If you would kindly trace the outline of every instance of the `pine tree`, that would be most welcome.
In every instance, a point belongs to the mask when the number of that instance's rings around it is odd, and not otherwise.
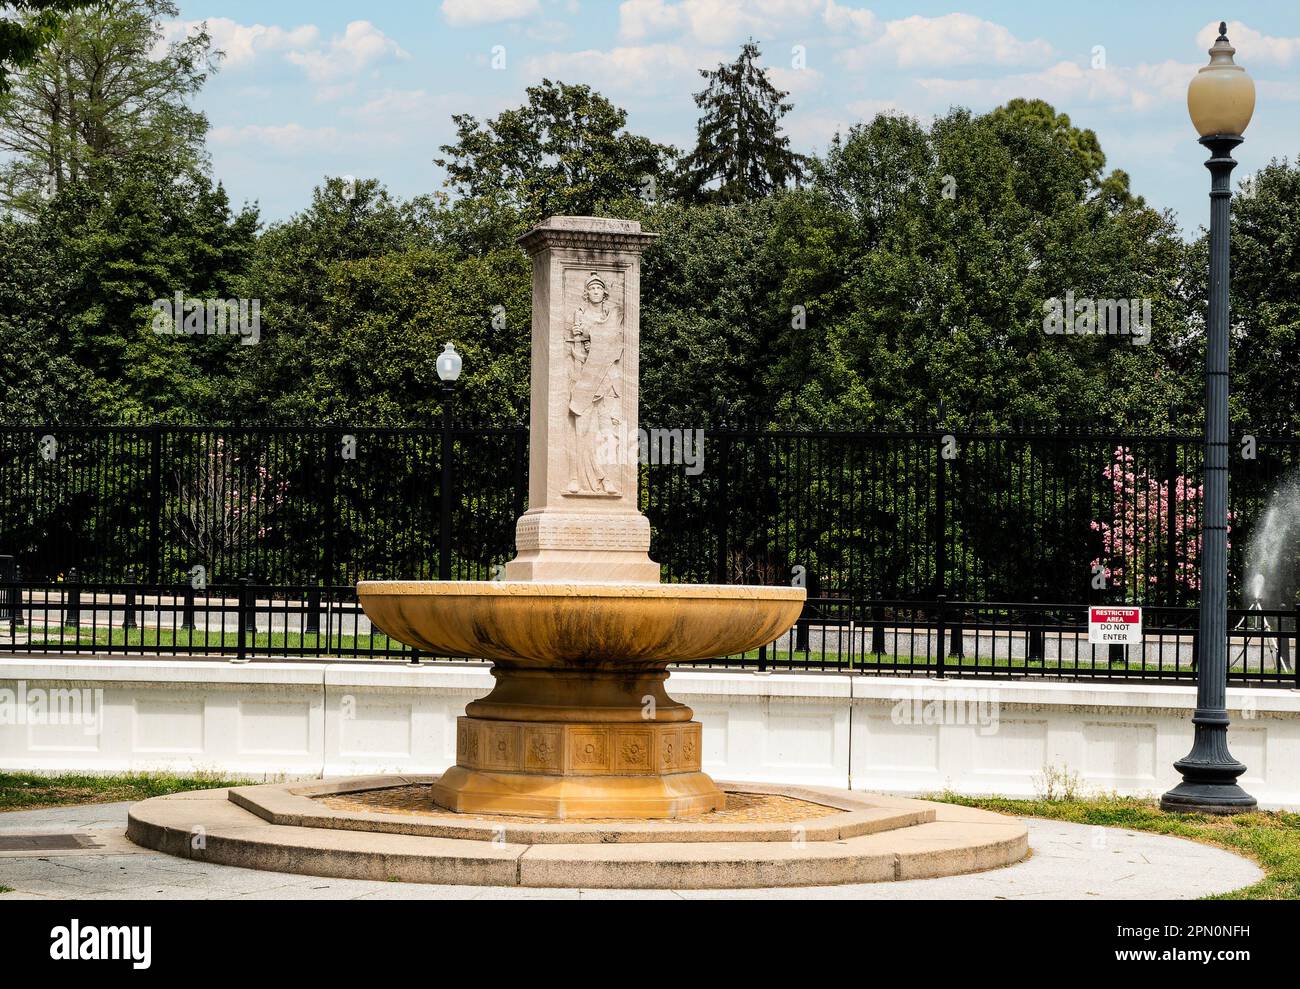
[[[761,57],[759,46],[752,39],[744,44],[736,61],[719,65],[716,70],[699,70],[709,85],[695,96],[695,102],[703,111],[697,125],[697,146],[682,162],[678,175],[679,195],[688,201],[730,203],[762,198],[794,181],[803,180],[805,158],[791,150],[789,139],[780,132],[780,119],[794,107],[767,77],[767,71],[756,64]]]

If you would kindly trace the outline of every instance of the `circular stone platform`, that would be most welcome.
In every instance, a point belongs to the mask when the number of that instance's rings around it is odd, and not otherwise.
[[[825,788],[721,782],[732,808],[681,820],[548,822],[531,819],[452,814],[430,805],[420,810],[419,794],[433,784],[437,776],[381,776],[320,783],[291,783],[191,792],[145,800],[130,808],[127,834],[136,844],[186,858],[253,869],[340,878],[466,885],[587,888],[693,889],[831,885],[939,877],[999,868],[1022,860],[1028,852],[1027,829],[1020,820],[969,808]]]

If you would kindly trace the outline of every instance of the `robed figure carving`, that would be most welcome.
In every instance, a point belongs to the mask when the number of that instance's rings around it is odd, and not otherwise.
[[[621,399],[621,362],[624,344],[623,308],[610,300],[608,286],[603,276],[593,272],[585,283],[581,302],[575,310],[566,337],[569,360],[569,380],[570,386],[568,447],[570,477],[566,494],[619,496],[616,469],[621,460],[621,433],[623,422]]]

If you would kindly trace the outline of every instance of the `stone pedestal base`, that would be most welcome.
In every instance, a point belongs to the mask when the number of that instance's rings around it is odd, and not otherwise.
[[[670,698],[663,689],[668,676],[661,663],[614,669],[597,662],[582,668],[539,668],[500,662],[492,670],[497,685],[488,696],[470,703],[457,723],[457,764],[431,788],[435,804],[455,812],[571,819],[612,818],[665,819],[698,815],[725,806],[725,795],[701,769],[701,724],[693,720],[690,708]]]
[[[457,766],[445,772],[431,788],[435,804],[458,813],[531,817],[561,820],[606,819],[668,819],[697,816],[724,807],[726,797],[709,776],[699,771],[640,777],[569,777],[522,773],[489,772]]]
[[[516,533],[517,556],[506,564],[503,576],[506,581],[611,581],[637,583],[659,583],[661,567],[649,558],[650,530],[648,520],[638,512],[619,512],[592,514],[558,511],[537,511],[523,514],[517,522]]]
[[[700,771],[701,725],[697,721],[583,722],[504,721],[462,716],[458,721],[457,765],[442,776],[432,788],[435,804],[458,813],[517,815],[564,819],[617,818],[657,819],[691,816],[722,808],[726,798],[710,777]],[[666,713],[690,715],[689,709],[673,703]]]

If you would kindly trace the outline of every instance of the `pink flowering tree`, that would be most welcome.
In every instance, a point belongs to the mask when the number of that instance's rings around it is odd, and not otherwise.
[[[197,560],[209,566],[270,533],[275,512],[285,500],[289,482],[275,480],[261,460],[247,458],[226,444],[224,438],[219,437],[193,472],[177,472],[177,508],[173,520],[179,536]]]
[[[1194,593],[1200,590],[1201,540],[1198,525],[1204,488],[1181,474],[1165,481],[1152,476],[1149,471],[1136,467],[1130,448],[1116,447],[1111,463],[1103,471],[1112,493],[1110,518],[1092,522],[1090,527],[1101,535],[1101,556],[1093,561],[1094,573],[1099,566],[1107,579],[1107,587],[1129,601],[1145,600],[1166,578],[1170,498],[1174,499],[1173,533],[1176,556],[1172,573],[1176,590]]]

